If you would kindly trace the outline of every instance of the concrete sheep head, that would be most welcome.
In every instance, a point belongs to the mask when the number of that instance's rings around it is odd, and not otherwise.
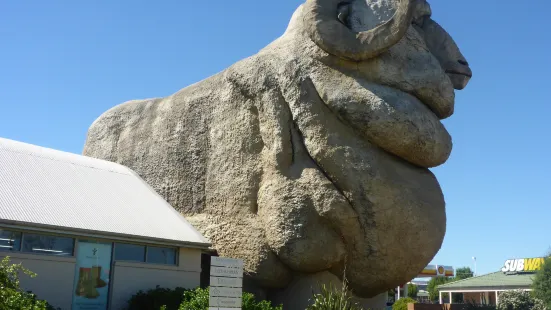
[[[246,261],[245,271],[254,284],[265,289],[284,289],[296,275],[330,272],[342,278],[343,270],[355,294],[369,298],[410,280],[429,263],[441,246],[446,228],[445,202],[440,186],[428,168],[443,164],[449,157],[452,147],[451,137],[439,120],[454,114],[454,89],[464,89],[473,73],[453,40],[431,17],[430,6],[423,0],[307,0],[294,14],[286,33],[255,55],[239,62],[224,71],[165,98],[130,101],[107,111],[90,128],[83,154],[121,163],[132,168],[209,238],[220,255],[242,258]]]

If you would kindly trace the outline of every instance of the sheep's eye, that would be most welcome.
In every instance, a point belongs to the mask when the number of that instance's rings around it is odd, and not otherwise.
[[[412,24],[418,26],[422,28],[424,24],[425,20],[429,19],[430,17],[430,15],[425,15],[417,17],[412,20]]]
[[[346,26],[349,27],[348,23],[348,19],[350,12],[350,3],[346,2],[342,2],[338,5],[337,10],[337,17],[340,22]]]

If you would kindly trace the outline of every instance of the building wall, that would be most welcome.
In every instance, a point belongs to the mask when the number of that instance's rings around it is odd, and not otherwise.
[[[481,302],[481,295],[484,301],[485,299],[485,303],[490,305],[494,305],[496,304],[495,291],[490,291],[488,292],[479,292],[463,293],[464,300],[465,302],[469,302],[473,301],[478,304]]]
[[[463,293],[464,301],[467,302],[471,302],[480,303],[481,295],[485,293],[476,292],[472,292],[470,293]]]
[[[46,300],[55,307],[58,307],[64,310],[69,310],[71,307],[73,292],[73,286],[76,261],[75,257],[60,257],[44,255],[17,253],[0,252],[0,260],[6,256],[10,256],[10,262],[15,264],[22,263],[23,266],[37,274],[37,277],[31,278],[25,275],[20,275],[20,283],[22,288],[26,291],[32,291],[40,299]]]
[[[112,292],[110,301],[111,309],[123,309],[131,296],[141,290],[146,290],[154,288],[158,285],[164,288],[174,288],[178,287],[195,288],[200,285],[201,261],[201,250],[179,248],[179,266],[169,266],[140,263],[115,262],[114,273],[110,284]],[[71,309],[74,286],[74,280],[76,264],[76,257],[64,257],[19,253],[0,252],[0,259],[10,255],[11,263],[22,263],[24,267],[36,273],[37,277],[33,278],[23,275],[20,278],[21,287],[27,291],[32,291],[40,299],[46,300],[51,304],[64,310]]]
[[[194,288],[199,287],[200,283],[201,263],[201,250],[193,249],[185,249],[181,248],[179,252],[179,266],[168,266],[139,263],[119,262],[115,262],[112,286],[111,309],[123,309],[130,297],[140,290],[154,289],[158,285],[164,288],[174,288],[178,287],[189,288]]]

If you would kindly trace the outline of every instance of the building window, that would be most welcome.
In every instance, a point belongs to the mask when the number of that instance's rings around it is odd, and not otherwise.
[[[129,244],[115,243],[115,260],[124,261],[141,262],[145,262],[145,246]]]
[[[7,230],[0,229],[0,251],[20,251],[21,245],[21,233]]]
[[[173,248],[167,248],[153,247],[147,246],[147,258],[146,263],[159,264],[176,265],[176,250]]]
[[[23,237],[22,248],[22,252],[29,252],[34,253],[61,256],[73,256],[74,248],[74,239],[72,238],[33,234],[29,234],[25,233]]]
[[[115,261],[122,261],[136,262],[154,264],[176,265],[177,257],[177,252],[176,248],[168,248],[148,246],[131,244],[115,243]]]

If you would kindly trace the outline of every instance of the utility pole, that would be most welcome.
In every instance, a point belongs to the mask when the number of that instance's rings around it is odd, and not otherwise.
[[[473,256],[472,258],[474,262],[474,272],[473,276],[476,276],[477,272],[477,264],[476,257]]]

